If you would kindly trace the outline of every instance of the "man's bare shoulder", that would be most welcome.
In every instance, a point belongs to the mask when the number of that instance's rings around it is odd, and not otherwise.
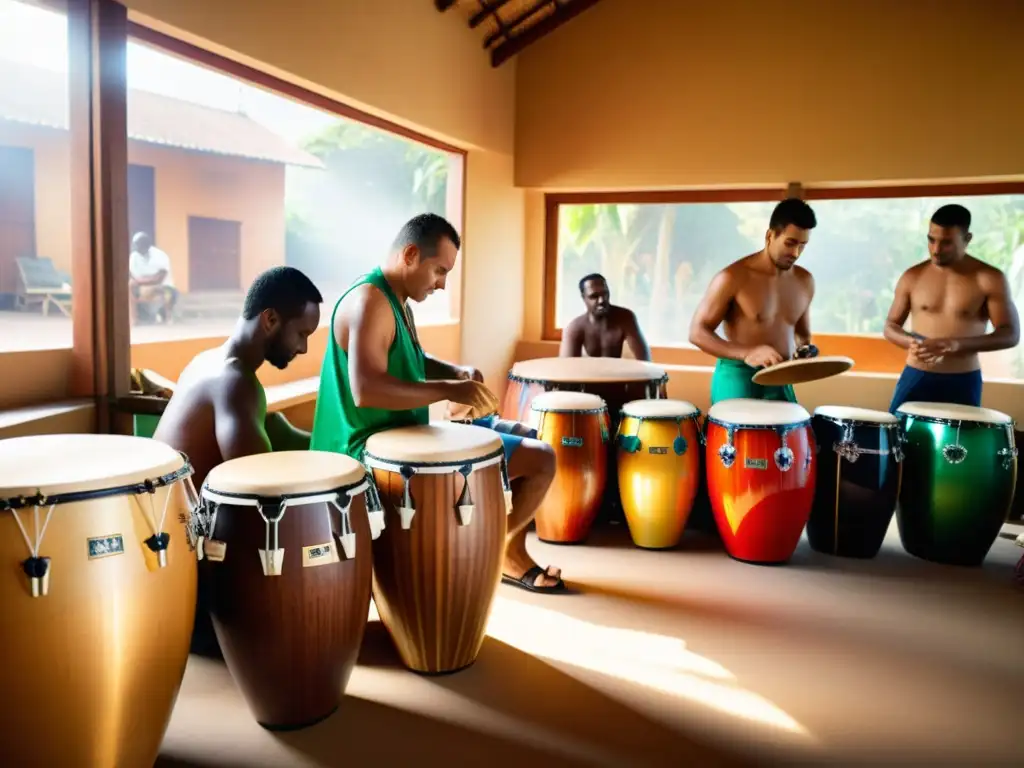
[[[568,322],[562,332],[576,333],[584,329],[586,324],[588,321],[586,313],[584,313],[575,317]]]
[[[914,286],[927,271],[931,265],[930,260],[925,260],[907,268],[900,277],[898,282],[908,289],[912,289]]]
[[[622,326],[630,326],[636,323],[637,319],[635,313],[629,308],[617,305],[613,305],[614,319],[615,324]]]
[[[216,392],[218,401],[231,404],[240,401],[246,403],[259,398],[263,392],[263,388],[254,372],[245,367],[244,363],[238,358],[231,357],[224,359],[223,364],[219,373],[211,377],[210,382],[211,386]]]
[[[1007,276],[1002,270],[976,258],[968,255],[966,258],[969,270],[969,274],[973,274],[976,278],[980,287],[987,290],[991,290],[995,289],[1002,290],[1008,283]]]

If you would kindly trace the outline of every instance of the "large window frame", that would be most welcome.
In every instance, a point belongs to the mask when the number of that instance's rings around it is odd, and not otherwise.
[[[815,201],[914,197],[979,196],[1024,194],[1024,181],[919,184],[844,186],[806,186],[793,182],[786,187],[701,190],[678,190],[594,192],[557,192],[545,194],[542,341],[560,342],[563,333],[556,323],[558,287],[558,243],[560,206],[565,205],[608,204],[647,204],[678,205],[708,203],[740,203],[777,202],[792,194],[811,203]],[[895,374],[902,370],[906,353],[887,341],[879,334],[815,334],[814,339],[822,354],[844,354],[855,358],[858,372]],[[662,364],[696,365],[712,365],[712,358],[687,342],[672,345],[652,347],[652,357]]]
[[[123,275],[127,274],[129,249],[127,202],[128,143],[127,134],[127,43],[136,41],[309,106],[449,153],[448,216],[459,231],[465,229],[467,150],[233,60],[129,19],[128,9],[114,0],[66,0],[68,21],[69,127],[71,138],[71,174],[72,278],[76,291],[71,310],[73,328],[71,345],[0,353],[0,363],[25,373],[8,390],[0,391],[0,410],[73,399],[92,400],[96,409],[96,431],[118,431],[118,404],[129,393],[132,347],[128,307],[123,299]],[[420,320],[420,326],[455,325],[461,322],[463,262],[461,258],[448,284],[449,318]],[[178,342],[135,342],[149,347]]]

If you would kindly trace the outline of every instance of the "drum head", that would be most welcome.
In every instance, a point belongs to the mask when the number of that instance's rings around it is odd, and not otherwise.
[[[11,438],[0,441],[0,498],[31,497],[40,494],[45,496],[103,490],[139,483],[173,473],[181,469],[186,462],[181,455],[167,444],[147,438],[119,435],[61,434]]]
[[[556,383],[594,383],[652,381],[664,379],[666,374],[664,369],[650,363],[631,359],[583,357],[579,358],[543,358],[515,362],[510,374],[520,378]]]
[[[229,494],[270,497],[322,493],[345,487],[357,485],[365,478],[366,470],[360,462],[343,454],[320,451],[286,451],[258,454],[232,459],[213,468],[206,477],[205,484],[211,491]]]
[[[887,412],[856,407],[836,406],[819,406],[814,413],[827,418],[845,421],[852,421],[881,424],[885,425],[898,423],[898,419],[892,414]]]
[[[502,442],[497,433],[484,427],[446,422],[435,422],[431,424],[396,428],[376,433],[366,441],[366,454],[393,463],[428,463],[438,464],[481,459],[502,449]]]
[[[791,360],[759,370],[752,378],[754,383],[765,386],[783,386],[809,382],[841,374],[853,367],[854,359],[843,356],[820,356],[815,358]]]
[[[909,401],[903,404],[897,410],[898,414],[939,420],[976,422],[1002,425],[1014,423],[1012,418],[1006,414],[992,409],[956,404]]]
[[[803,422],[810,419],[810,415],[802,406],[789,402],[738,398],[718,402],[709,409],[708,417],[713,420],[728,424],[764,426],[779,426]]]
[[[536,412],[569,412],[592,411],[604,409],[606,405],[603,399],[599,396],[587,393],[560,391],[550,391],[538,395],[532,400],[531,409]]]
[[[631,401],[623,406],[621,410],[621,416],[649,419],[666,419],[685,418],[697,415],[700,411],[695,405],[687,401],[668,399],[645,399]]]

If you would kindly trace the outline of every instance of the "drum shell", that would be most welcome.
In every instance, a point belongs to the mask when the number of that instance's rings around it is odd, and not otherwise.
[[[819,447],[814,505],[806,527],[809,545],[816,551],[839,556],[866,559],[875,557],[880,550],[894,515],[900,484],[902,465],[892,451],[900,438],[898,425],[844,422],[815,415],[811,421]],[[850,424],[853,442],[860,448],[885,454],[862,453],[852,462],[838,453],[835,446],[844,440],[845,424]]]
[[[907,552],[923,559],[951,565],[978,566],[983,562],[1009,514],[1016,482],[1017,462],[1015,457],[1008,460],[1006,467],[999,451],[1014,448],[1013,430],[1009,426],[964,422],[948,425],[904,415],[901,419],[905,434],[903,478],[896,515],[902,544]],[[959,464],[950,463],[943,456],[943,447],[956,443],[958,432],[960,445],[967,449],[966,458]]]
[[[788,432],[785,443],[793,453],[792,464],[788,471],[782,472],[773,461],[774,452],[782,446],[782,440],[775,428],[737,427],[734,433],[735,460],[731,467],[724,467],[718,451],[727,441],[727,429],[709,418],[706,431],[706,460],[709,495],[717,527],[728,555],[738,560],[761,564],[784,563],[792,557],[811,511],[815,491],[816,449],[810,425],[800,426]]]
[[[556,458],[556,470],[555,477],[534,518],[538,539],[553,543],[579,543],[585,540],[600,508],[608,477],[608,445],[605,413],[567,412],[548,411],[533,414],[538,432],[538,438],[552,447]],[[566,438],[581,438],[581,445],[565,445]]]
[[[467,667],[476,660],[485,637],[487,621],[500,580],[507,534],[507,514],[499,464],[494,464],[473,470],[468,480],[475,509],[469,525],[460,525],[457,507],[465,482],[457,471],[440,474],[415,473],[409,483],[416,510],[409,529],[402,529],[398,508],[402,503],[405,482],[399,472],[377,468],[373,470],[385,512],[385,528],[373,545],[373,597],[380,616],[394,642],[402,662],[410,669],[425,674],[449,673]]]
[[[636,453],[630,453],[619,445],[617,452],[617,468],[621,502],[633,542],[639,547],[657,549],[674,547],[679,543],[694,504],[701,478],[701,446],[697,422],[688,417],[678,422],[673,419],[638,418],[624,415],[621,422],[620,435],[639,437],[640,447]],[[685,451],[679,456],[673,449],[674,442],[680,435],[687,441]]]
[[[218,504],[211,538],[225,543],[224,559],[218,563],[206,557],[200,564],[210,585],[210,614],[225,661],[258,723],[269,729],[288,729],[306,727],[330,715],[339,705],[357,659],[368,618],[371,589],[372,558],[370,528],[363,493],[353,494],[349,508],[350,525],[355,535],[355,558],[346,559],[335,532],[341,532],[339,512],[325,502],[289,505],[278,524],[278,546],[285,549],[280,576],[264,576],[259,550],[266,548],[266,524],[254,506]],[[339,561],[305,567],[303,548],[332,543]]]
[[[112,497],[55,505],[38,553],[51,559],[47,595],[33,598],[20,564],[30,555],[11,512],[0,513],[0,601],[4,615],[0,641],[2,703],[0,707],[0,764],[20,768],[71,766],[106,768],[154,764],[182,682],[193,624],[197,577],[196,554],[185,531],[191,516],[182,481],[148,495]],[[165,568],[157,568],[157,557],[143,542],[153,534],[149,518],[158,524],[167,494],[171,494],[162,528],[170,537]],[[89,560],[87,539],[121,534],[125,551]],[[34,535],[32,508],[17,511],[28,535]],[[49,507],[39,507],[40,528]]]

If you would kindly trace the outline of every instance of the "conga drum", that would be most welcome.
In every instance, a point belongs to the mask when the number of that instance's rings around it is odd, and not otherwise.
[[[811,511],[815,492],[816,449],[810,414],[796,403],[738,398],[718,402],[709,409],[706,427],[706,459],[709,496],[718,529],[728,554],[735,559],[755,564],[777,564],[787,562],[794,552]]]
[[[167,445],[150,439],[116,435],[61,434],[0,440],[0,603],[4,619],[0,631],[0,723],[0,765],[20,768],[68,766],[114,768],[154,765],[175,703],[187,661],[196,600],[197,558],[191,514],[196,505],[189,461]]]
[[[983,562],[1009,514],[1016,482],[1017,462],[1013,420],[1006,414],[987,408],[941,403],[906,402],[896,410],[905,435],[903,478],[896,515],[902,544],[907,552],[919,558],[950,565],[977,566]]]
[[[628,527],[634,544],[641,548],[660,549],[675,547],[679,542],[693,507],[700,482],[702,431],[698,422],[700,412],[692,403],[676,400],[635,400],[623,406],[618,437],[618,471],[620,496]]]
[[[875,557],[880,550],[893,516],[899,492],[902,462],[902,440],[898,419],[888,412],[853,407],[821,406],[815,410],[812,425],[819,450],[814,503],[806,528],[809,545],[816,551],[837,556],[866,559]]]
[[[553,391],[541,394],[533,399],[531,424],[537,431],[539,440],[551,446],[556,456],[555,477],[534,518],[538,538],[546,542],[562,544],[580,543],[585,540],[600,507],[608,476],[607,459],[607,407],[600,397],[586,393]]]
[[[358,461],[338,453],[314,451],[284,451],[245,456],[222,463],[209,473],[201,489],[207,521],[200,553],[210,586],[210,617],[226,662],[258,724],[269,730],[289,730],[307,727],[328,717],[338,708],[356,661],[368,618],[372,569],[371,532],[379,532],[382,517],[366,471]]]
[[[413,671],[426,674],[452,673],[475,662],[485,635],[488,617],[501,577],[507,533],[507,515],[511,510],[511,495],[501,440],[494,432],[478,426],[442,422],[425,425],[395,428],[374,434],[367,441],[364,462],[372,470],[382,500],[387,526],[374,544],[373,597],[381,619],[392,638],[402,662]]]

